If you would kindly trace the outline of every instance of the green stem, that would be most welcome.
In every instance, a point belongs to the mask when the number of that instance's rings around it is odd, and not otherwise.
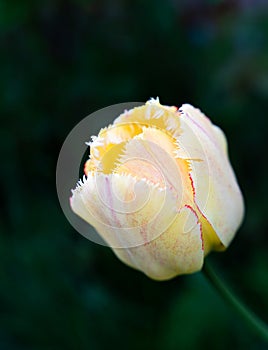
[[[226,285],[217,275],[207,261],[204,263],[203,271],[208,280],[209,280],[219,293],[242,317],[249,325],[255,333],[268,342],[268,327],[262,320],[258,318],[258,316],[246,307],[229,289]]]

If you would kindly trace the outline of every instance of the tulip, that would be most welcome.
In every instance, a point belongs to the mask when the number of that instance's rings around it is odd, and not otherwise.
[[[216,126],[199,110],[188,104],[184,104],[179,108],[161,105],[158,99],[151,99],[145,105],[126,111],[114,120],[113,124],[101,130],[97,136],[93,136],[90,144],[90,156],[85,165],[85,175],[72,192],[70,203],[73,211],[96,229],[101,236],[113,250],[120,260],[130,266],[143,272],[153,280],[166,280],[181,274],[193,273],[202,269],[205,256],[211,251],[223,251],[228,247],[242,221],[244,209],[243,199],[228,157],[226,139],[221,129]]]

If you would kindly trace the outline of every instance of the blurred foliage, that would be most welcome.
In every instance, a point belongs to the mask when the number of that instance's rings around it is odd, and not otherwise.
[[[268,7],[266,1],[254,0],[127,1],[119,0],[80,1],[62,0],[0,0],[0,97],[1,119],[0,140],[2,157],[0,191],[2,202],[0,217],[0,350],[104,349],[116,347],[130,349],[266,349],[265,345],[251,333],[233,311],[228,308],[207,283],[201,273],[160,283],[152,281],[118,261],[109,249],[93,244],[74,231],[65,218],[58,203],[55,187],[55,170],[58,153],[65,138],[74,125],[91,112],[114,103],[133,101],[145,101],[149,98],[159,96],[162,103],[176,105],[188,102],[200,107],[228,135],[230,156],[246,199],[247,213],[244,223],[232,245],[225,254],[213,254],[210,258],[245,302],[253,308],[268,322],[268,272],[267,249],[268,238],[267,207],[268,187],[267,183],[268,37]]]

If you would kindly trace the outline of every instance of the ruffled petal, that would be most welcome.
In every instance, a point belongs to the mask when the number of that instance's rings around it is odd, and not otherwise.
[[[177,109],[176,107],[172,107],[166,106],[160,104],[158,99],[152,99],[144,105],[139,107],[136,107],[122,114],[117,118],[115,119],[114,124],[129,123],[136,123],[141,126],[150,127],[156,127],[164,131],[170,133],[174,138],[180,134],[180,123],[179,116],[175,113]]]
[[[175,219],[178,211],[176,199],[171,192],[156,185],[144,179],[140,180],[130,175],[117,174],[107,175],[100,173],[89,173],[88,178],[75,189],[71,198],[71,206],[74,212],[96,229],[109,246],[114,247],[131,247],[144,244],[160,236],[172,223]]]
[[[108,127],[103,129],[99,132],[98,136],[91,136],[92,140],[86,143],[90,146],[90,159],[86,162],[84,170],[86,175],[87,175],[89,171],[102,171],[105,173],[111,172],[115,161],[118,155],[123,147],[125,142],[130,139],[142,132],[142,127],[136,123],[118,123],[115,125],[111,125]]]

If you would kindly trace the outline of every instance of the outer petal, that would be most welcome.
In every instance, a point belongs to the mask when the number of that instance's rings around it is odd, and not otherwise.
[[[138,180],[134,176],[119,174],[105,175],[101,173],[89,173],[88,178],[73,191],[73,195],[71,199],[71,206],[73,211],[94,227],[107,243],[110,247],[131,247],[143,244],[154,239],[163,233],[172,223],[175,219],[178,211],[176,198],[172,194],[172,193],[153,184],[144,179]]]
[[[178,153],[178,157],[185,157],[193,159],[191,175],[195,189],[195,201],[201,211],[211,224],[222,243],[227,247],[232,239],[243,218],[244,208],[242,196],[233,171],[228,159],[226,141],[222,131],[218,128],[212,125],[208,118],[203,115],[198,109],[186,104],[180,108],[182,134],[177,138],[178,144],[182,146]]]
[[[173,222],[169,227],[162,235],[145,245],[127,249],[115,249],[116,255],[125,263],[143,272],[150,277],[157,280],[166,280],[181,274],[192,273],[198,271],[202,268],[204,256],[202,237],[201,226],[197,219],[196,214],[191,207],[183,207],[180,211]]]
[[[204,255],[201,228],[196,214],[191,207],[185,207],[179,211],[176,206],[176,200],[170,191],[165,191],[144,180],[138,180],[130,176],[116,174],[112,175],[90,174],[88,178],[74,190],[71,200],[72,209],[81,217],[96,228],[99,233],[114,250],[117,256],[127,264],[144,272],[152,278],[160,280],[168,279],[180,274],[198,271],[202,267]]]

